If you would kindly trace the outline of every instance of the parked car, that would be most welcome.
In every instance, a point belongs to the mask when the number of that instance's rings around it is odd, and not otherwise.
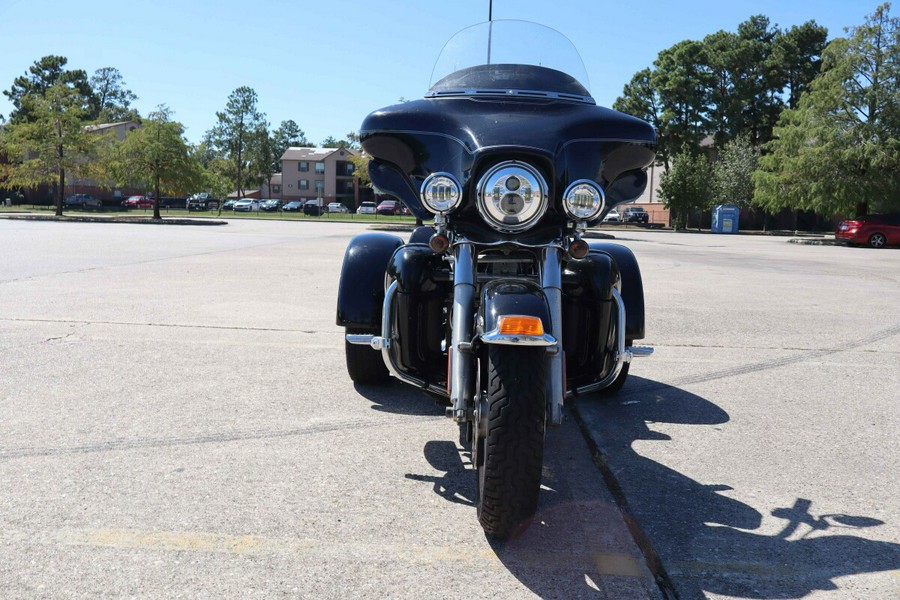
[[[649,223],[649,213],[644,208],[636,206],[626,207],[623,213],[622,218],[625,223]]]
[[[211,197],[210,193],[198,193],[189,197],[186,202],[186,207],[188,211],[203,210],[201,211],[218,209],[219,204],[219,200]]]
[[[153,199],[149,198],[145,196],[131,196],[122,203],[123,207],[128,208],[153,208]]]
[[[260,205],[259,201],[255,199],[246,198],[242,198],[237,201],[233,206],[233,210],[236,212],[250,212],[259,211]]]
[[[239,201],[236,199],[229,199],[222,205],[222,209],[225,210],[233,210],[235,204]]]
[[[604,217],[602,223],[620,223],[620,215],[616,209],[611,209]]]
[[[303,210],[303,202],[299,201],[290,201],[283,206],[282,209],[285,212],[298,212]]]
[[[327,205],[327,209],[329,213],[339,213],[344,214],[349,213],[349,209],[342,203],[338,202],[332,202]]]
[[[305,215],[312,216],[320,216],[328,212],[327,206],[323,204],[321,200],[312,199],[305,202],[303,211]]]
[[[94,196],[87,194],[74,194],[64,199],[64,207],[71,208],[102,208],[102,201]]]
[[[884,215],[869,215],[841,222],[835,235],[835,239],[850,245],[867,245],[873,248],[881,248],[887,245],[900,245],[900,213]]]
[[[281,208],[281,204],[280,200],[276,199],[260,199],[259,209],[263,211],[269,212],[273,212],[277,211]]]
[[[383,215],[397,215],[401,214],[401,207],[399,202],[395,200],[386,200],[379,203],[376,209],[376,214]]]
[[[357,210],[357,214],[376,214],[376,203],[367,201],[366,202],[362,202]]]

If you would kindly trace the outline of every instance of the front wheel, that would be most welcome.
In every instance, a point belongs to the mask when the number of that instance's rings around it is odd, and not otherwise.
[[[547,404],[545,384],[547,365],[545,348],[516,348],[490,345],[487,349],[486,389],[481,391],[484,395],[476,414],[476,466],[478,497],[478,518],[485,532],[493,538],[504,539],[514,535],[527,528],[536,512],[540,488]]]

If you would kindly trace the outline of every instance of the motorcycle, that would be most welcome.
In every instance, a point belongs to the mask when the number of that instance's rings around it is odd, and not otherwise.
[[[646,169],[655,158],[656,131],[643,121],[597,105],[590,94],[584,66],[572,43],[556,30],[523,21],[491,21],[464,29],[446,44],[433,70],[431,86],[424,98],[376,110],[365,119],[359,132],[362,147],[370,157],[369,174],[374,187],[401,200],[417,218],[434,222],[415,229],[407,242],[388,233],[365,233],[352,238],[344,256],[337,307],[337,324],[344,327],[347,370],[355,384],[376,384],[393,377],[417,387],[446,405],[446,415],[460,426],[460,439],[469,445],[476,478],[478,520],[489,537],[505,539],[527,528],[538,507],[546,427],[561,425],[565,400],[598,391],[613,392],[624,385],[632,358],[651,354],[653,349],[632,344],[644,336],[644,299],[640,269],[631,249],[615,243],[586,241],[586,229],[599,224],[611,208],[639,198],[647,184]]]

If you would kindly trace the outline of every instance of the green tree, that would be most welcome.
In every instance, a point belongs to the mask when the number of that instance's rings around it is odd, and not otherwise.
[[[890,4],[882,4],[862,25],[848,30],[849,37],[832,40],[823,53],[823,71],[812,83],[808,92],[801,97],[797,110],[785,110],[776,129],[777,137],[767,147],[769,152],[761,158],[760,167],[754,177],[757,188],[753,201],[773,212],[782,208],[813,210],[822,214],[848,213],[865,214],[874,206],[885,210],[900,206],[900,20],[889,16]]]
[[[111,67],[104,67],[97,70],[90,79],[98,121],[104,123],[136,120],[140,117],[135,109],[131,108],[131,103],[138,98],[133,92],[125,87],[124,79],[118,69]]]
[[[658,131],[658,145],[657,152],[658,158],[668,171],[670,156],[670,141],[662,115],[662,107],[658,92],[653,84],[651,70],[647,68],[640,71],[633,76],[631,81],[625,85],[622,95],[613,104],[614,109],[641,119],[651,124]]]
[[[184,129],[181,124],[172,120],[172,113],[166,106],[160,106],[143,121],[143,126],[130,132],[122,142],[113,146],[113,170],[117,184],[150,187],[154,190],[153,219],[160,219],[159,200],[162,194],[173,195],[186,193],[196,188],[201,182],[201,165],[183,136]]]
[[[356,156],[350,154],[347,159],[355,166],[353,176],[360,180],[359,181],[360,185],[371,188],[372,187],[372,183],[369,177],[368,170],[369,161],[372,159],[365,151]]]
[[[674,211],[673,225],[677,230],[686,226],[688,217],[691,211],[708,208],[711,204],[713,196],[713,174],[711,165],[705,155],[694,155],[684,149],[673,157],[671,169],[662,175],[660,182],[660,198],[663,202],[665,207]]]
[[[311,145],[307,139],[304,132],[294,120],[284,120],[280,125],[272,134],[273,140],[273,150],[275,163],[274,167],[276,172],[280,170],[280,161],[286,150],[290,147],[307,147]]]
[[[705,56],[703,46],[700,42],[685,40],[659,53],[651,79],[651,83],[658,93],[662,110],[661,120],[670,148],[680,148],[686,144],[693,149],[699,148],[699,143],[709,130],[710,90],[712,86],[712,77],[704,65]]]
[[[84,70],[65,70],[68,59],[62,56],[48,55],[35,62],[25,75],[17,77],[9,90],[2,92],[14,106],[14,111],[8,116],[11,123],[34,121],[40,117],[31,112],[31,104],[27,101],[27,97],[42,96],[55,86],[63,85],[72,89],[77,95],[70,96],[70,101],[76,98],[81,102],[81,114],[83,120],[87,121],[96,117],[93,91]]]
[[[788,108],[794,109],[798,108],[800,96],[808,89],[809,85],[820,72],[822,61],[821,55],[826,45],[827,29],[818,25],[813,21],[809,21],[799,26],[794,26],[775,37],[769,59],[781,87],[787,96],[786,103]]]
[[[228,98],[225,110],[217,113],[218,124],[208,133],[208,137],[214,146],[222,155],[233,163],[236,175],[235,180],[238,194],[243,197],[244,189],[244,175],[248,167],[248,150],[261,123],[265,123],[265,115],[257,109],[258,98],[256,92],[251,87],[243,86],[233,91]]]
[[[719,156],[717,161],[712,165],[714,178],[713,204],[732,204],[742,207],[751,207],[754,192],[753,174],[758,167],[760,152],[759,148],[750,143],[748,135],[742,135],[727,143]]]
[[[64,83],[57,83],[39,93],[27,94],[18,99],[17,121],[4,126],[2,137],[2,148],[11,163],[2,166],[9,186],[27,188],[45,184],[56,187],[55,210],[57,216],[62,216],[66,175],[77,177],[88,175],[95,165],[92,161],[96,156],[101,138],[88,132],[84,127],[85,104],[83,95],[76,89]]]
[[[280,154],[276,160],[275,142],[269,131],[267,122],[261,121],[254,130],[248,146],[248,178],[260,186],[264,183],[268,186],[273,175],[280,166]]]
[[[346,140],[339,140],[330,135],[321,142],[321,148],[340,148],[347,147],[348,143]]]

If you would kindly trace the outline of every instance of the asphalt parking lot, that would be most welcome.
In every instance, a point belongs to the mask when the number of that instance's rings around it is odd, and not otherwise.
[[[480,532],[472,503],[474,480],[453,426],[429,400],[410,388],[355,389],[344,372],[342,333],[333,320],[342,250],[363,225],[237,221],[221,228],[0,221],[0,597],[372,598],[500,597],[613,598],[661,597],[638,546],[658,554],[663,586],[684,598],[896,598],[900,592],[900,457],[897,450],[900,386],[900,251],[793,245],[781,238],[637,232],[616,233],[641,260],[647,297],[648,339],[657,353],[633,365],[631,380],[615,399],[581,398],[563,428],[550,432],[539,518],[514,544],[491,545]],[[596,466],[591,447],[601,452],[605,474]],[[620,512],[635,523],[630,533]]]

